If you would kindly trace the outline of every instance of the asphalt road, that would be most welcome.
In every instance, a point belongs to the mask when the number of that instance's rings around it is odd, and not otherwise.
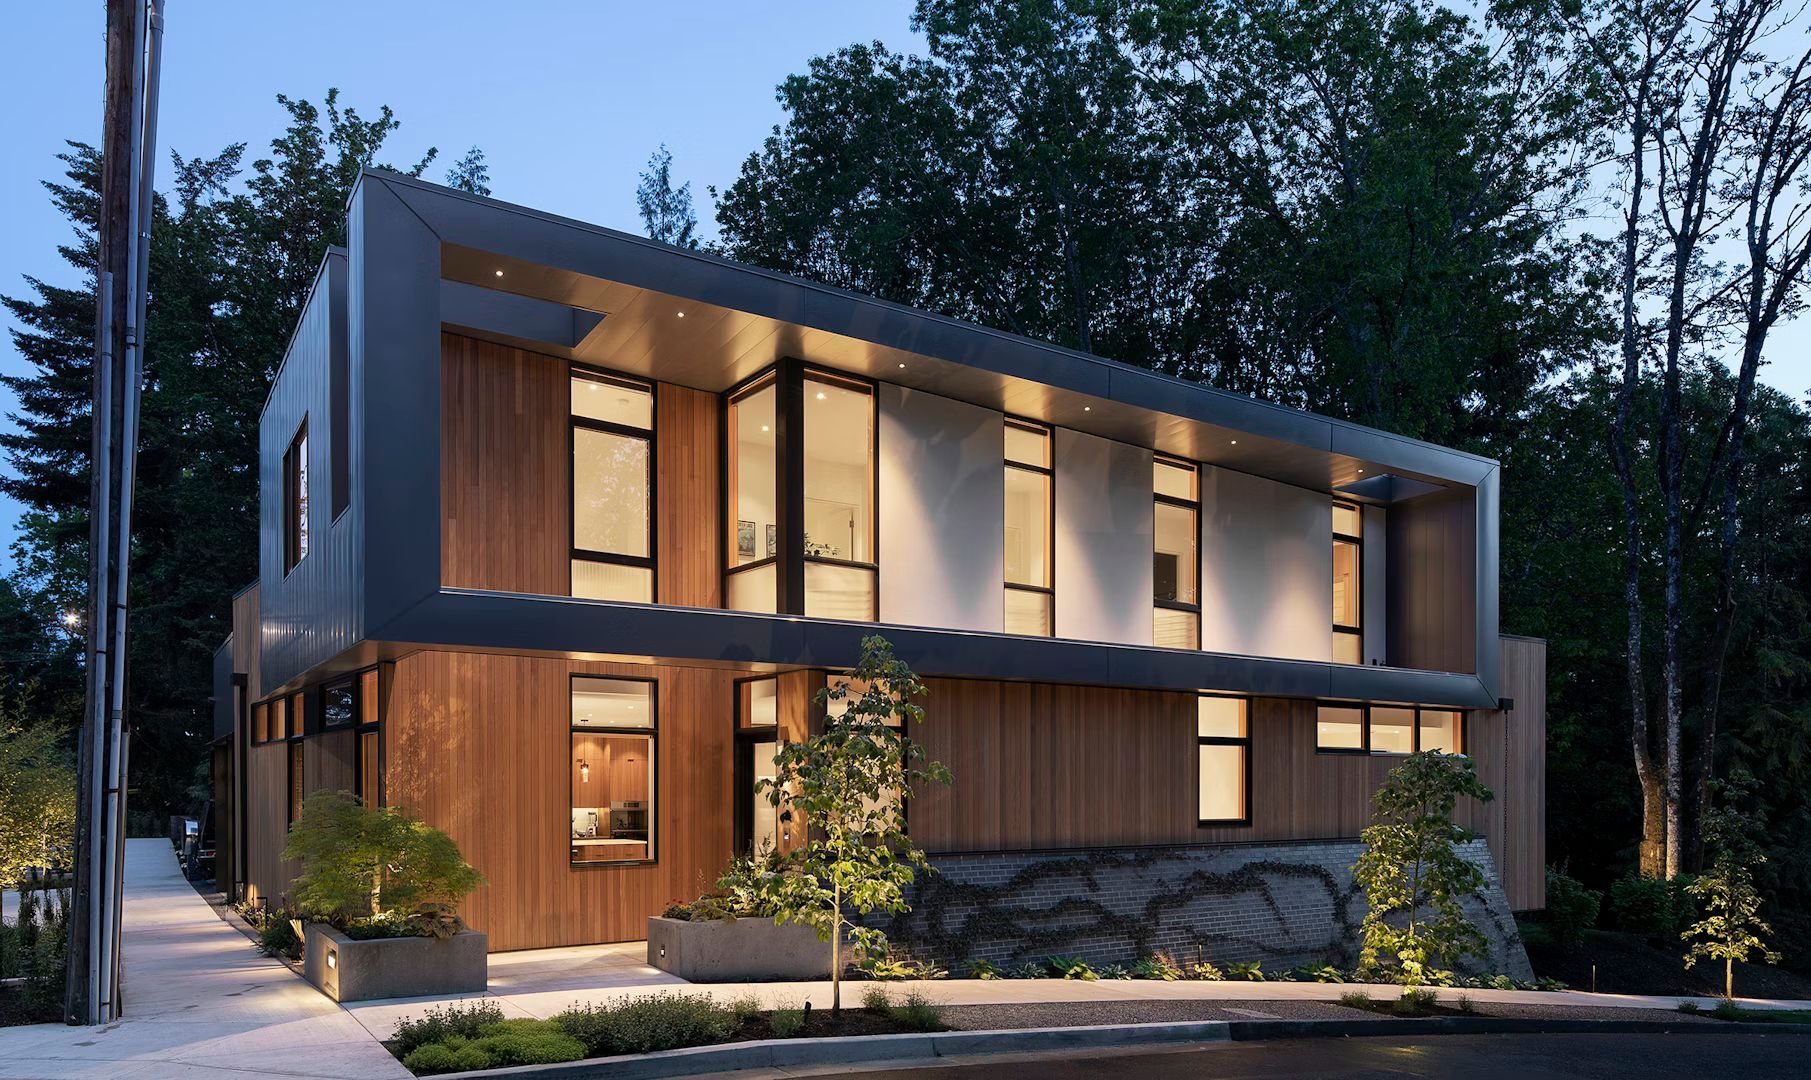
[[[1333,1038],[1226,1043],[1174,1050],[1100,1053],[1064,1058],[1042,1055],[1023,1059],[995,1058],[954,1065],[863,1073],[816,1075],[883,1076],[888,1080],[962,1080],[985,1077],[989,1080],[1096,1080],[1103,1077],[1136,1080],[1191,1080],[1252,1077],[1461,1077],[1465,1080],[1506,1080],[1536,1076],[1593,1078],[1638,1077],[1648,1080],[1741,1076],[1745,1078],[1806,1076],[1811,1035],[1669,1035],[1505,1035]]]

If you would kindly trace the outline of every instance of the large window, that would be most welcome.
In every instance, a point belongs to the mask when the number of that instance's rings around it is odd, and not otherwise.
[[[1004,630],[1009,633],[1048,636],[1053,632],[1053,564],[1052,549],[1053,481],[1051,465],[1051,433],[1047,427],[1010,418],[1005,422],[1004,557]]]
[[[1324,704],[1318,707],[1316,741],[1317,751],[1344,753],[1405,754],[1421,751],[1436,751],[1453,754],[1463,753],[1463,715],[1460,711],[1392,705],[1342,705]]]
[[[771,374],[731,397],[728,409],[728,497],[730,533],[726,545],[728,567],[726,606],[743,611],[778,612],[777,565],[779,557],[778,518],[776,380]]]
[[[570,732],[571,860],[574,865],[649,861],[654,857],[656,717],[655,684],[647,681],[576,675],[571,678]]]
[[[876,445],[873,390],[868,385],[809,371],[804,378],[803,505],[804,615],[871,622],[876,617],[875,490]]]
[[[1195,649],[1199,647],[1198,542],[1199,498],[1198,493],[1199,471],[1197,465],[1159,456],[1153,460],[1153,644],[1162,647]]]
[[[1198,816],[1200,824],[1245,824],[1249,822],[1250,733],[1248,699],[1202,694],[1198,699],[1197,753],[1198,757]]]
[[[1363,662],[1362,620],[1362,516],[1358,506],[1336,501],[1332,506],[1333,560],[1332,602],[1333,660],[1340,663],[1358,664]]]
[[[570,379],[571,455],[571,596],[647,603],[655,600],[653,546],[653,390],[648,384],[574,367]]]
[[[282,465],[284,568],[286,574],[302,561],[309,551],[309,480],[307,423],[305,419],[284,454]]]

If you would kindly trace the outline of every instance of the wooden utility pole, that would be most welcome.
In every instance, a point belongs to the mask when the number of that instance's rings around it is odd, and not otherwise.
[[[72,1024],[105,1024],[121,1016],[119,944],[122,891],[128,737],[124,701],[128,560],[143,348],[162,0],[107,0],[103,149],[98,238],[96,351],[93,368],[88,630],[85,707],[81,731],[75,885],[70,914],[69,969],[65,1019]]]

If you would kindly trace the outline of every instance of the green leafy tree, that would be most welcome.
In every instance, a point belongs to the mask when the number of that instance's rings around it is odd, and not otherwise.
[[[485,161],[484,151],[474,145],[445,174],[445,183],[450,187],[482,196],[491,195],[489,168]]]
[[[65,868],[73,850],[76,810],[76,777],[62,726],[48,720],[18,720],[16,706],[6,701],[0,711],[0,889],[15,888],[30,870]]]
[[[905,801],[911,784],[949,783],[949,773],[939,762],[925,762],[923,748],[910,737],[908,725],[922,721],[923,711],[915,702],[926,690],[907,664],[897,659],[886,639],[873,635],[863,639],[860,661],[850,680],[840,681],[818,695],[827,712],[822,731],[801,743],[786,743],[775,756],[775,776],[757,786],[779,810],[781,819],[810,830],[806,845],[791,856],[786,872],[773,879],[780,921],[811,925],[830,946],[834,1010],[839,1011],[844,940],[868,958],[886,955],[886,933],[854,918],[877,911],[898,913],[910,910],[904,892],[928,861],[906,834]]]
[[[699,246],[695,233],[697,222],[691,194],[689,181],[676,188],[672,186],[671,169],[672,154],[663,143],[650,157],[647,168],[639,174],[640,181],[636,193],[637,204],[647,235],[655,240],[681,247],[694,248]]]
[[[1390,772],[1374,797],[1375,821],[1360,834],[1366,847],[1354,867],[1355,880],[1365,890],[1368,908],[1362,923],[1361,970],[1392,974],[1409,988],[1421,985],[1465,955],[1484,955],[1485,939],[1465,916],[1460,902],[1478,894],[1487,882],[1481,870],[1463,857],[1456,847],[1474,836],[1451,819],[1459,796],[1488,802],[1494,795],[1478,778],[1470,757],[1427,751],[1410,755]]]
[[[300,913],[343,927],[363,918],[404,918],[438,935],[456,932],[459,926],[451,917],[460,900],[483,883],[483,876],[463,859],[454,841],[443,832],[390,807],[365,807],[348,791],[322,791],[304,798],[298,819],[291,827],[282,858],[302,863],[291,893]]]
[[[1706,871],[1687,885],[1685,890],[1699,902],[1703,917],[1683,932],[1682,938],[1690,945],[1683,959],[1687,969],[1704,959],[1723,961],[1726,999],[1733,999],[1733,965],[1758,958],[1769,964],[1779,963],[1779,954],[1768,947],[1763,937],[1772,933],[1771,925],[1760,917],[1763,900],[1753,872],[1767,861],[1754,837],[1764,834],[1763,822],[1754,809],[1754,782],[1746,773],[1735,774],[1716,784],[1718,804],[1704,816],[1703,831],[1713,857]]]

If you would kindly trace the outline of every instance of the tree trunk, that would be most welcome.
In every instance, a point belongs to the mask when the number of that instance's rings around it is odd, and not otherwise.
[[[833,1017],[840,1017],[840,989],[841,979],[840,942],[842,921],[841,912],[840,883],[833,886],[833,923],[831,943],[832,963]]]
[[[1725,963],[1725,999],[1733,1001],[1733,958],[1726,958]]]

